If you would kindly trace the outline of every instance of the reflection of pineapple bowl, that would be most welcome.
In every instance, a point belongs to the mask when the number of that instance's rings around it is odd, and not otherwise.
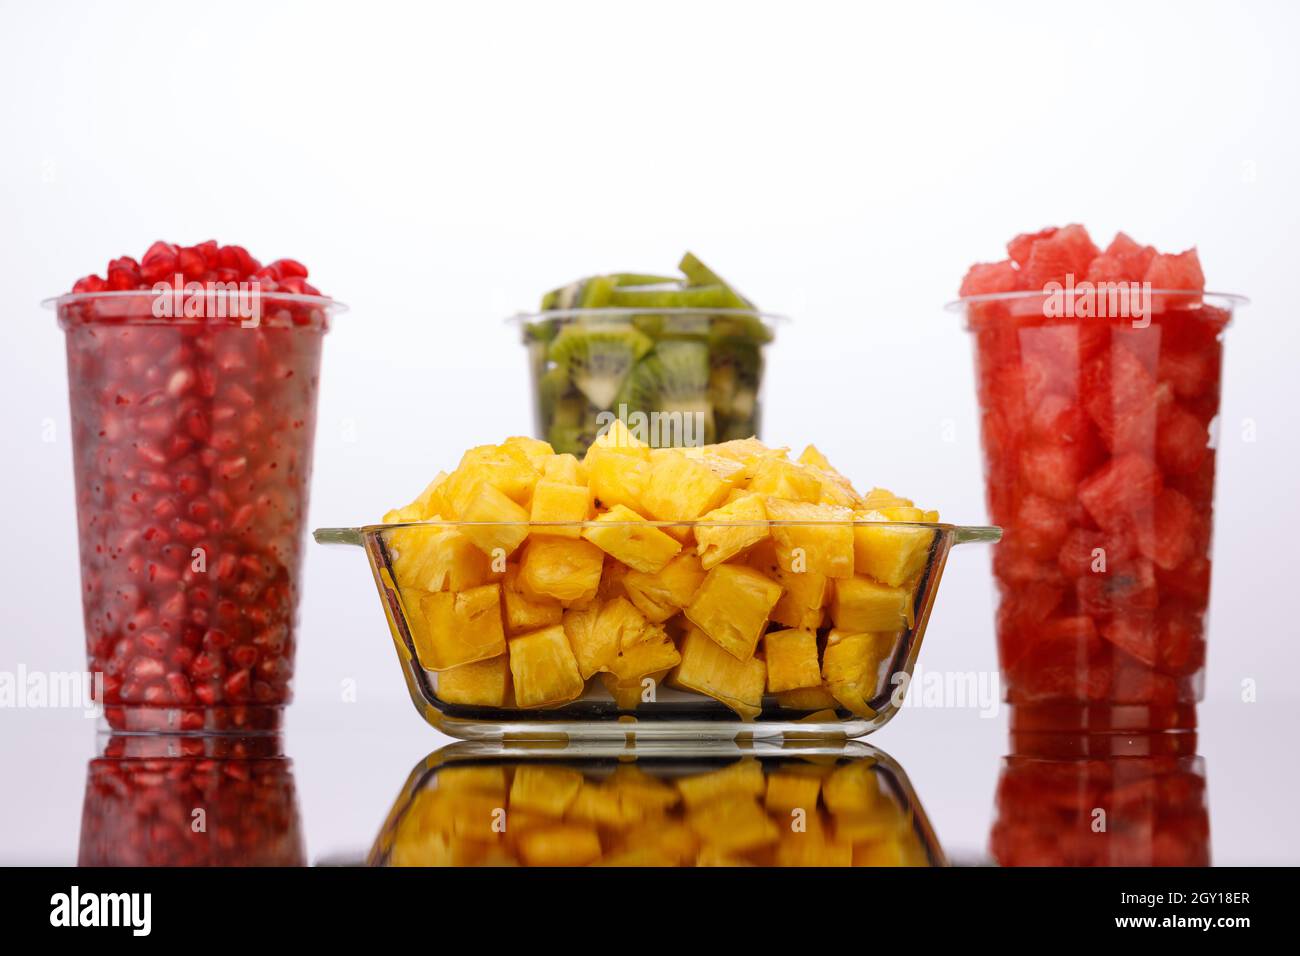
[[[900,675],[910,673],[947,553],[955,542],[997,539],[997,530],[939,525],[937,515],[879,488],[862,495],[811,445],[795,460],[753,438],[694,448],[651,449],[616,421],[579,460],[535,439],[517,438],[467,451],[455,472],[438,475],[413,503],[386,513],[382,526],[317,531],[317,541],[362,544],[368,553],[413,697],[425,717],[445,731],[462,736],[657,733],[863,733],[885,722],[898,707]]]

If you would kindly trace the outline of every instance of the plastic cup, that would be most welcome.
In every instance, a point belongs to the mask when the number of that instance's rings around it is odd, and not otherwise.
[[[85,631],[90,671],[103,673],[104,718],[115,732],[267,732],[279,728],[282,708],[290,701],[301,551],[311,470],[321,344],[331,313],[342,307],[323,297],[267,293],[244,313],[208,298],[178,317],[160,317],[159,296],[148,291],[67,295],[52,302],[66,339]]]
[[[1005,531],[994,553],[994,571],[1000,596],[996,627],[1001,672],[1014,728],[1020,731],[1147,731],[1191,728],[1203,689],[1211,558],[1216,421],[1219,410],[1223,333],[1242,297],[1145,289],[1147,300],[1085,299],[1079,291],[1064,306],[1059,296],[1030,292],[968,297],[949,306],[964,313],[974,339],[987,503],[992,520]]]

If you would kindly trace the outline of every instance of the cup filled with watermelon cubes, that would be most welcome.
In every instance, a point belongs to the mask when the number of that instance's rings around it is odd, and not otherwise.
[[[763,313],[688,251],[679,263],[680,276],[628,273],[590,276],[544,294],[539,313],[517,316],[527,350],[534,393],[535,434],[560,453],[582,454],[613,417],[632,423],[643,421],[654,446],[697,446],[758,435],[761,430],[761,391],[765,351],[782,317]]]
[[[1159,731],[1191,728],[1203,687],[1223,333],[1243,297],[1207,292],[1197,250],[1166,255],[1121,233],[1102,250],[1078,224],[1018,236],[1008,244],[1008,259],[971,267],[951,308],[962,311],[974,340],[987,502],[992,519],[1006,530],[993,558],[1000,599],[996,626],[1001,670],[1015,728],[1046,731]]]
[[[411,772],[366,861],[372,866],[633,866],[656,867],[735,866],[944,866],[947,861],[905,772],[887,755],[860,742],[806,742],[795,752],[774,747],[743,750],[732,742],[697,741],[646,751],[615,743],[540,749],[462,741],[429,755]],[[510,824],[494,827],[504,810]],[[805,828],[792,827],[792,818],[805,821]]]
[[[264,265],[239,246],[206,242],[188,248],[157,241],[139,261],[126,256],[110,262],[105,275],[81,278],[70,293],[50,301],[65,333],[85,631],[90,670],[103,674],[104,718],[115,732],[267,732],[276,729],[291,692],[302,539],[308,498],[322,340],[332,314],[342,307],[307,283],[307,268],[287,258]]]
[[[518,437],[468,450],[452,472],[438,474],[414,501],[386,513],[378,525],[317,530],[317,542],[358,545],[366,551],[410,695],[421,715],[441,731],[459,737],[682,736],[864,734],[886,723],[900,708],[949,551],[956,543],[997,540],[998,529],[955,526],[882,488],[862,493],[812,445],[796,457],[751,438],[690,448],[652,448],[616,420],[579,458],[538,439]]]

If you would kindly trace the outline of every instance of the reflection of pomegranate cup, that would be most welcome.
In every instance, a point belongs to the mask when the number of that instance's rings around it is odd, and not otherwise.
[[[1215,466],[1213,426],[1219,410],[1222,334],[1239,299],[1200,292],[1203,281],[1194,252],[1164,257],[1121,236],[1100,255],[1079,226],[1013,239],[1010,261],[971,269],[958,304],[974,336],[988,507],[993,520],[1006,530],[993,558],[1000,595],[997,629],[1000,664],[1015,727],[1024,730],[1161,730],[1193,727],[1203,685]],[[1094,284],[1055,281],[1053,270],[1069,268]],[[1133,296],[1102,295],[1105,276]]]
[[[301,545],[311,466],[321,342],[333,303],[304,284],[302,266],[285,261],[263,268],[248,259],[261,273],[252,319],[241,314],[248,301],[235,294],[194,300],[169,293],[97,290],[89,279],[55,304],[66,336],[85,624],[90,669],[104,673],[105,716],[111,728],[129,731],[247,731],[275,729],[290,695]],[[151,255],[169,277],[193,250],[157,254],[157,243],[134,273],[147,290]],[[234,267],[198,272],[198,276],[248,272]],[[209,261],[236,248],[211,246]],[[109,282],[126,268],[114,261]]]
[[[281,755],[279,738],[271,735],[240,739],[125,735],[109,738],[101,756],[89,762],[80,840],[79,866],[302,866],[306,863],[291,762]]]

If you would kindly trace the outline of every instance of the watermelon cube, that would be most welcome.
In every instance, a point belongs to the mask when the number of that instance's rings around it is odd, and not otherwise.
[[[1182,290],[1203,291],[1205,286],[1204,276],[1196,249],[1192,248],[1180,254],[1156,254],[1151,259],[1143,279],[1155,290]]]
[[[1011,292],[1017,289],[1018,277],[1013,263],[1009,260],[995,263],[982,263],[973,265],[963,280],[959,292],[960,297]]]
[[[1153,565],[1150,561],[1139,558],[1108,566],[1106,573],[1091,573],[1076,579],[1076,598],[1080,609],[1087,613],[1102,616],[1110,614],[1153,610],[1159,605],[1159,593]]]
[[[1197,415],[1174,403],[1170,403],[1159,410],[1156,439],[1156,454],[1158,465],[1168,474],[1176,475],[1191,474],[1198,470],[1209,452],[1209,430]]]
[[[1042,625],[1020,659],[1008,671],[1008,700],[1014,704],[1055,700],[1104,700],[1110,688],[1112,673],[1093,619],[1082,614],[1051,619]]]
[[[1152,246],[1141,246],[1121,231],[1102,254],[1091,262],[1087,277],[1090,282],[1141,282],[1156,251]]]
[[[1009,241],[1007,247],[1009,257],[1018,265],[1023,268],[1027,263],[1034,244],[1041,240],[1049,238],[1057,232],[1057,227],[1047,227],[1037,232],[1021,234]]]
[[[1154,500],[1150,506],[1134,515],[1133,524],[1137,546],[1141,554],[1163,570],[1170,571],[1179,566],[1190,556],[1195,545],[1200,518],[1190,500],[1177,490],[1165,489]]]
[[[1078,496],[1081,503],[1100,528],[1107,530],[1122,530],[1128,523],[1133,513],[1149,506],[1163,487],[1162,477],[1156,465],[1147,457],[1136,454],[1124,454],[1115,457],[1085,479],[1079,486]]]
[[[1057,230],[1050,235],[1033,240],[1030,245],[1027,259],[1023,263],[1021,282],[1023,289],[1042,289],[1050,282],[1065,283],[1067,275],[1073,276],[1076,283],[1083,281],[1087,274],[1089,265],[1099,252],[1083,226],[1075,224]]]
[[[1039,560],[1054,559],[1070,527],[1065,510],[1060,504],[1040,495],[1029,493],[1021,497],[1014,524],[1007,530],[1006,539]]]
[[[1155,667],[1158,659],[1157,639],[1154,614],[1150,612],[1119,613],[1104,623],[1099,629],[1102,636],[1125,653],[1149,667]]]
[[[1203,614],[1177,602],[1167,602],[1157,611],[1156,622],[1158,657],[1158,666],[1165,672],[1174,676],[1189,676],[1200,670],[1204,663],[1206,647]]]

